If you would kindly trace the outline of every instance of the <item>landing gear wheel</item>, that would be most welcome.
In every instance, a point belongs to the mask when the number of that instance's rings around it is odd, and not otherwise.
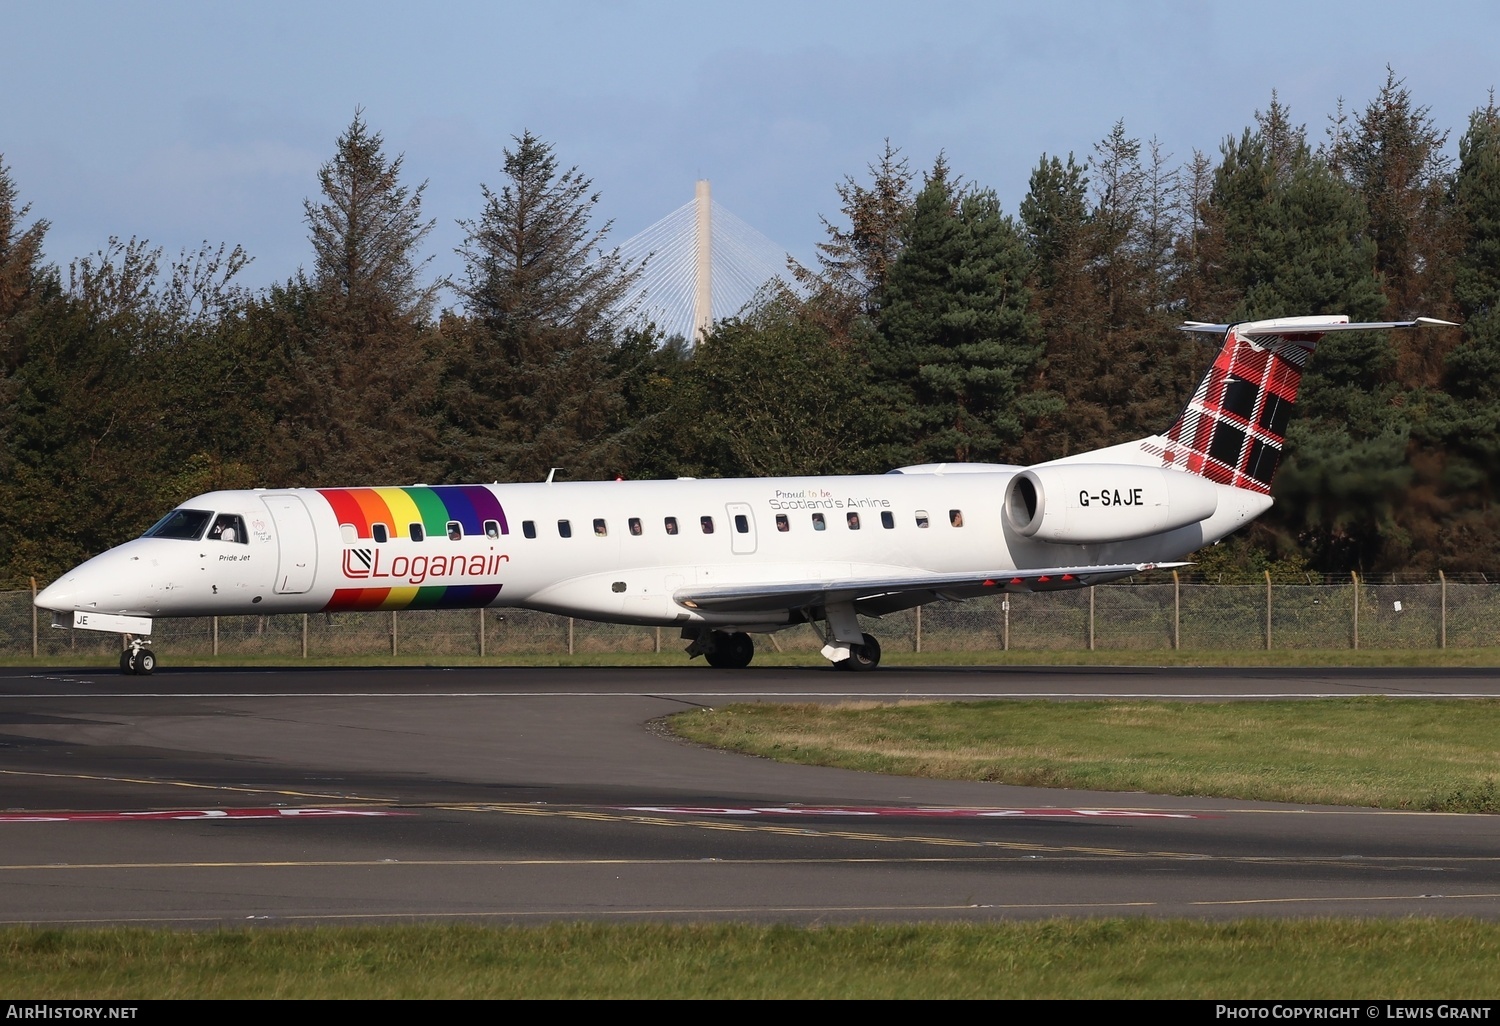
[[[850,657],[836,665],[849,670],[864,671],[872,670],[879,664],[881,656],[881,648],[877,638],[865,632],[862,644],[850,646]]]
[[[705,654],[705,658],[709,665],[716,668],[740,669],[749,666],[754,654],[754,644],[749,635],[743,632],[728,633],[715,631],[711,636],[713,645]]]
[[[120,672],[124,674],[133,674],[135,671],[131,665],[132,651],[128,649],[121,652],[119,663]]]
[[[122,668],[126,668],[125,672],[140,675],[150,675],[154,670],[156,664],[154,654],[148,649],[143,648],[127,652],[122,658]]]

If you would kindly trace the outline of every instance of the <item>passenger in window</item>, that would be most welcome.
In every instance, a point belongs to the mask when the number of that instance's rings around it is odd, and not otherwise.
[[[490,539],[494,540],[498,539],[500,535],[499,526],[497,521],[485,521],[484,524],[486,536]]]
[[[665,520],[665,530],[668,535],[676,535],[678,532],[678,525],[676,517],[667,517]]]
[[[703,534],[712,534],[715,530],[712,516],[701,516],[700,521]]]
[[[642,524],[639,518],[632,517],[628,520],[630,535],[638,536],[642,534]]]
[[[852,511],[847,514],[846,519],[847,525],[850,530],[860,530],[860,519],[858,513]]]
[[[447,529],[447,536],[450,540],[457,541],[462,539],[462,526],[457,522],[449,522]]]
[[[776,527],[779,532],[789,532],[789,522],[788,517],[784,514],[778,514],[776,517]]]
[[[824,514],[820,513],[811,514],[814,531],[822,531],[826,529],[826,524]]]
[[[950,510],[950,522],[952,527],[963,527],[963,518],[961,510]]]
[[[596,537],[605,537],[607,533],[606,523],[604,519],[594,519],[593,524]]]
[[[929,527],[929,519],[926,511],[917,511],[915,516],[916,526],[920,529],[925,529]]]

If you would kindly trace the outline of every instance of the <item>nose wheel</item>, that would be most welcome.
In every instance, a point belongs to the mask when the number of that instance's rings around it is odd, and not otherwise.
[[[119,663],[121,672],[128,675],[151,675],[156,667],[156,659],[154,654],[142,641],[132,640],[129,647],[124,650],[121,654]]]

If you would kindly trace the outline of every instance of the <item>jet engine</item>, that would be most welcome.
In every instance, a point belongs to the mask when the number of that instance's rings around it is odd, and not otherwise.
[[[1055,543],[1089,544],[1123,541],[1168,531],[1206,519],[1215,513],[1219,499],[1216,485],[1203,478],[1164,468],[1108,464],[1059,464],[1032,468],[1016,474],[1009,483],[1004,500],[1005,517],[1010,527],[1024,536]]]

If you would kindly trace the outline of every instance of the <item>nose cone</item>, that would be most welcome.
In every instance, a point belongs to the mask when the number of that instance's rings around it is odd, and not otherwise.
[[[132,542],[93,558],[65,573],[56,581],[39,592],[34,603],[39,608],[57,612],[68,612],[80,610],[141,615],[149,615],[150,590],[141,571],[138,558],[128,551]]]

